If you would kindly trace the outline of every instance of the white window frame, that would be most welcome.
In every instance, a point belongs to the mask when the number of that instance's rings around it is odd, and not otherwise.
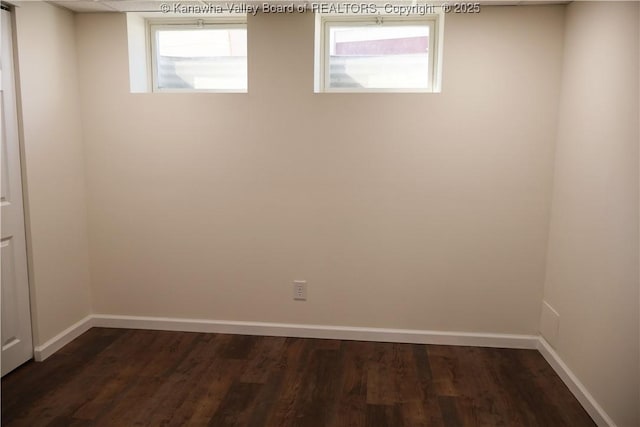
[[[332,93],[436,93],[441,91],[442,38],[443,30],[443,15],[439,13],[420,15],[401,16],[381,13],[373,15],[325,15],[317,14],[316,19],[316,77],[315,92]],[[429,66],[427,80],[427,88],[331,88],[329,84],[330,58],[330,28],[342,26],[371,26],[383,25],[404,26],[427,25],[429,29]]]
[[[149,63],[151,65],[149,79],[151,84],[152,92],[167,93],[199,93],[203,92],[210,93],[248,93],[248,80],[246,89],[201,89],[179,88],[162,88],[158,87],[157,49],[157,32],[161,30],[179,30],[202,29],[243,29],[247,31],[246,15],[241,18],[237,17],[210,19],[205,20],[201,19],[175,19],[147,20],[148,47]]]

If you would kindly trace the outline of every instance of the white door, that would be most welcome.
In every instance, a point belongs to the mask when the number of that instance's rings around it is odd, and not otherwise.
[[[25,236],[17,113],[13,61],[11,21],[11,13],[3,9],[1,13],[0,79],[1,113],[0,188],[0,209],[1,225],[0,229],[1,287],[1,370],[4,375],[33,357],[33,353]]]

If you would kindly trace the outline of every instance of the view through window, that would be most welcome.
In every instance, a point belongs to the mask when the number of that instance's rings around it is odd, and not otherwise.
[[[164,26],[152,28],[152,33],[154,44],[154,88],[160,90],[178,90],[247,91],[247,33],[244,27],[234,27],[214,28],[210,27],[185,29],[177,26]]]

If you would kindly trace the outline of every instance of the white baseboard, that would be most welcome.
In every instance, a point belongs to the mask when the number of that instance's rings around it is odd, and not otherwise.
[[[538,350],[555,371],[598,426],[603,427],[616,427],[615,423],[606,413],[584,386],[545,339],[540,337],[538,343]]]
[[[450,332],[404,329],[373,328],[338,326],[256,322],[204,320],[94,314],[86,317],[33,350],[35,361],[43,361],[54,353],[92,327],[118,328],[230,334],[350,340],[423,344],[450,345],[520,349],[537,349],[560,377],[599,427],[617,427],[612,420],[544,338],[532,335]]]
[[[537,349],[538,336],[526,335],[450,332],[398,329],[353,327],[278,323],[208,320],[106,315],[97,314],[92,316],[94,326],[101,327],[159,330],[211,333],[221,333],[247,335],[296,337],[305,338],[334,339],[425,344],[455,345],[485,347],[513,348],[522,349]]]
[[[93,316],[89,315],[58,334],[40,346],[36,346],[34,349],[34,357],[35,361],[43,361],[52,355],[63,347],[88,330],[93,326]]]

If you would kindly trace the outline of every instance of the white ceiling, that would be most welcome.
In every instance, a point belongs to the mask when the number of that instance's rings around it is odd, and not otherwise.
[[[49,2],[77,12],[156,12],[160,11],[160,5],[168,3],[179,3],[182,5],[199,5],[201,6],[211,4],[247,3],[259,5],[265,2],[286,4],[295,3],[330,3],[331,1],[294,0],[288,1],[258,0],[249,1],[219,0],[188,0],[184,1],[172,0],[58,0]],[[549,4],[568,3],[568,1],[550,1],[546,0],[530,1],[518,1],[499,0],[495,1],[480,1],[484,5],[514,5],[537,4]],[[393,1],[393,3],[412,4],[411,0],[405,1]],[[25,1],[39,1],[37,0],[17,0],[11,3],[18,4]],[[419,1],[418,3],[436,4],[443,2]],[[381,4],[389,3],[389,1],[380,1]]]

